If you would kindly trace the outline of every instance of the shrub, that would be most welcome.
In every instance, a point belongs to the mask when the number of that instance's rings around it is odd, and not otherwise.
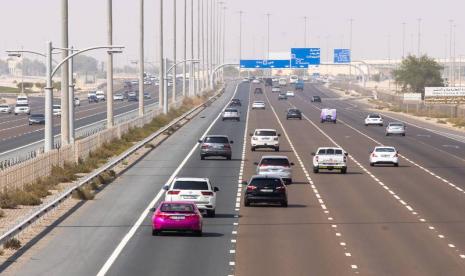
[[[12,238],[8,240],[3,245],[5,249],[11,249],[16,250],[20,248],[21,247],[21,243],[18,239],[14,238]]]

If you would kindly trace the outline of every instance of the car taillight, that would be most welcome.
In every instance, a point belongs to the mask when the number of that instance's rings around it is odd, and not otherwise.
[[[376,157],[378,156],[374,153],[372,153],[372,157]]]
[[[209,147],[209,145],[202,145],[201,148],[204,149],[208,149]]]
[[[257,187],[252,185],[248,185],[250,186],[247,186],[247,191],[252,191],[257,189]]]
[[[170,217],[170,215],[165,213],[158,213],[156,216],[156,217],[165,219]]]
[[[222,148],[229,149],[232,147],[228,144],[227,144],[223,146],[224,147]]]
[[[180,191],[171,190],[171,191],[166,192],[170,195],[176,195],[180,193]]]
[[[258,140],[258,138],[256,137],[252,137],[252,140]]]
[[[286,189],[285,186],[280,186],[276,188],[276,191],[283,192],[285,192]]]
[[[202,191],[201,194],[205,196],[213,196],[213,192],[209,191]]]
[[[274,141],[278,141],[278,139],[280,138],[276,137],[275,136]]]
[[[347,159],[344,155],[343,160],[344,164],[347,160]]]

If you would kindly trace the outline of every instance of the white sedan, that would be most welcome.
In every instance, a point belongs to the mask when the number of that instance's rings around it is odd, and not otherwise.
[[[398,158],[398,152],[394,147],[386,146],[376,146],[370,153],[369,162],[371,167],[377,164],[392,164],[397,167],[398,167],[399,163]]]
[[[369,114],[365,119],[365,126],[372,125],[384,126],[383,125],[383,118],[378,114]]]
[[[265,102],[263,101],[254,101],[252,104],[252,109],[265,109]]]
[[[255,84],[260,84],[260,80],[259,79],[255,79],[251,82]]]
[[[116,101],[124,101],[124,95],[122,93],[118,93],[113,95],[113,100]]]
[[[167,191],[165,195],[165,201],[185,201],[194,202],[199,210],[207,212],[207,216],[213,217],[215,216],[216,202],[216,192],[220,190],[216,187],[212,187],[209,178],[186,178],[175,178],[171,184],[166,184],[163,188]]]
[[[287,97],[294,97],[295,95],[293,91],[287,91],[286,94]]]

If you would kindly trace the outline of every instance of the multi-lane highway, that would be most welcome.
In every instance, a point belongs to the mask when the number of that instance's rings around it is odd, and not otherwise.
[[[43,139],[43,125],[28,125],[28,115],[0,114],[0,153],[13,150],[17,148]],[[106,102],[92,103],[88,103],[87,98],[82,98],[80,106],[75,107],[75,129],[106,119]],[[129,102],[126,100],[121,102],[116,100],[114,103],[114,115],[116,116],[134,110],[138,108],[138,102]],[[36,97],[30,97],[31,114],[38,113],[44,113],[44,98]],[[158,86],[145,86],[146,91],[150,93],[152,97],[143,101],[145,106],[158,102]],[[54,119],[54,134],[60,134],[60,118],[55,116]],[[177,89],[177,95],[180,95],[181,90]],[[122,94],[123,90],[114,92]],[[59,100],[55,99],[56,104],[59,104]]]
[[[6,263],[1,269],[19,275],[104,275],[271,275],[465,275],[465,182],[464,143],[444,136],[421,126],[408,124],[406,136],[385,136],[383,127],[364,127],[363,120],[368,113],[363,105],[349,101],[326,89],[307,84],[303,92],[297,92],[295,97],[282,101],[267,87],[264,95],[253,95],[254,84],[242,83],[237,86],[230,84],[224,96],[206,109],[144,158],[89,202],[62,220],[46,239],[37,241],[17,264]],[[163,199],[163,186],[175,176],[208,177],[218,188],[216,217],[204,219],[204,236],[175,235],[151,236],[150,209]],[[286,155],[293,163],[293,183],[288,186],[288,207],[263,206],[243,207],[243,188],[240,183],[256,173],[254,163],[265,155]],[[312,153],[320,146],[341,146],[349,153],[347,174],[332,172],[312,173]],[[234,140],[232,160],[212,159],[200,161],[197,139],[207,134],[223,134]],[[248,133],[257,128],[275,128],[280,134],[280,153],[264,150],[251,151]],[[400,166],[369,166],[368,157],[373,147],[380,144],[397,147],[400,154]],[[242,100],[240,123],[218,120],[220,112],[232,96]],[[321,124],[319,118],[322,107],[337,108],[339,121],[335,124]],[[286,110],[294,106],[303,112],[303,120],[286,120]],[[249,110],[248,105],[254,100],[263,100],[266,104],[266,110]],[[321,95],[323,103],[309,102],[312,95]]]

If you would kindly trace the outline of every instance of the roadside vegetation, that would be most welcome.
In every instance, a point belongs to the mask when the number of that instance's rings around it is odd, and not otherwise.
[[[202,97],[192,98],[186,98],[180,108],[170,110],[168,114],[155,117],[152,121],[141,128],[135,128],[131,129],[119,139],[116,139],[108,143],[104,144],[98,149],[90,153],[88,157],[84,160],[80,160],[74,164],[67,163],[62,167],[54,167],[50,176],[42,178],[21,188],[9,189],[3,189],[0,193],[0,208],[5,209],[10,209],[17,208],[21,205],[29,206],[33,206],[42,204],[42,199],[51,194],[51,190],[57,190],[59,183],[68,183],[78,179],[79,175],[86,174],[91,172],[106,163],[111,157],[119,155],[136,143],[142,140],[192,108],[204,102],[210,95],[206,95]],[[76,191],[73,197],[85,200],[93,199],[95,191],[101,188],[101,186],[112,182],[116,176],[114,171],[108,171],[101,174],[96,178]]]

